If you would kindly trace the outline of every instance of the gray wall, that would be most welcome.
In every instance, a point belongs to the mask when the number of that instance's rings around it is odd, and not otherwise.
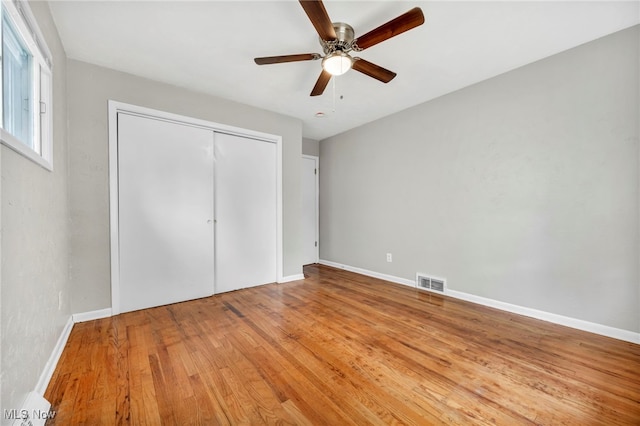
[[[303,138],[302,141],[302,154],[305,155],[314,156],[319,157],[320,153],[319,148],[319,141],[307,138]]]
[[[300,120],[244,105],[74,60],[68,60],[69,142],[71,238],[71,279],[73,291],[72,311],[78,313],[111,307],[110,278],[108,156],[107,103],[109,99],[239,127],[283,136],[283,220],[284,276],[301,274],[300,240],[301,190],[299,182],[302,132],[302,124]]]
[[[635,332],[640,331],[638,155],[639,83],[639,30],[636,26],[325,140],[320,143],[322,170],[320,187],[321,259],[413,280],[417,271],[447,278],[450,289]],[[386,263],[386,252],[393,252],[393,263]]]
[[[4,146],[0,149],[1,163],[1,204],[0,211],[2,233],[1,250],[2,254],[1,275],[1,354],[0,389],[1,399],[0,416],[7,409],[19,409],[28,392],[34,389],[70,314],[70,289],[68,279],[68,221],[67,198],[66,94],[65,81],[66,57],[46,3],[33,1],[30,5],[54,58],[53,71],[53,172],[48,171]],[[58,310],[58,292],[62,292],[63,308]]]

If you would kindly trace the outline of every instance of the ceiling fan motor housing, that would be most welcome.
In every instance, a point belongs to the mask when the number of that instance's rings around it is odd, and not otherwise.
[[[337,51],[348,52],[352,50],[352,46],[354,39],[354,30],[350,25],[341,22],[332,23],[336,34],[336,40],[331,41],[322,40],[320,37],[320,44],[322,45],[324,53],[327,54]]]

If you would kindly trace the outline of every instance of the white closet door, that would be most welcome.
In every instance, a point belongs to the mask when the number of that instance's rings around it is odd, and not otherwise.
[[[301,178],[302,192],[302,223],[303,245],[303,257],[302,261],[303,265],[311,264],[318,262],[318,221],[317,170],[317,158],[313,157],[302,157],[302,174]]]
[[[120,313],[208,296],[214,294],[213,151],[213,131],[149,118],[118,113],[119,254]]]
[[[274,282],[276,278],[276,144],[269,142],[219,133],[215,134],[215,175],[216,185],[215,200],[216,212],[216,273],[215,288],[218,293]]]

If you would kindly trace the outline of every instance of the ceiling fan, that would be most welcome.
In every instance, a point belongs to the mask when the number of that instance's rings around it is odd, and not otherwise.
[[[351,68],[387,84],[395,77],[395,73],[361,58],[351,56],[349,52],[359,52],[416,27],[424,23],[424,15],[419,7],[414,8],[407,12],[359,37],[355,38],[354,30],[349,24],[338,22],[332,23],[321,0],[298,0],[318,33],[324,54],[312,53],[254,58],[255,63],[261,65],[322,59],[322,71],[310,95],[314,96],[321,95],[325,89],[332,76],[344,74]]]

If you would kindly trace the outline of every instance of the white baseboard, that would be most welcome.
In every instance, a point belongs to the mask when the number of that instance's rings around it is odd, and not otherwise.
[[[59,360],[61,356],[74,324],[71,316],[69,317],[45,366],[36,385],[35,392],[42,396],[43,396]]]
[[[45,393],[72,330],[74,324],[76,323],[109,317],[113,314],[110,307],[105,309],[99,310],[84,313],[74,314],[69,317],[47,362],[40,376],[36,386],[34,392],[41,396]]]
[[[278,283],[285,283],[298,280],[302,280],[305,278],[304,275],[305,274],[295,274],[297,275],[292,275],[281,278],[283,279],[278,280]]]
[[[364,269],[341,264],[334,262],[320,259],[318,263],[329,266],[357,273],[363,275],[372,277],[396,283],[407,285],[413,287],[417,286],[415,281],[397,277]]]
[[[640,333],[630,331],[551,313],[478,296],[471,294],[449,289],[447,289],[445,295],[455,298],[517,314],[597,334],[628,342],[640,344]],[[334,262],[320,259],[319,263],[325,265],[376,278],[413,287],[417,287],[415,281],[341,264]]]
[[[581,330],[617,339],[634,343],[640,343],[640,333],[636,333],[629,331],[578,319],[520,306],[453,290],[449,290],[445,293],[452,297],[513,313]]]
[[[73,314],[72,318],[74,323],[78,323],[85,322],[98,319],[107,318],[112,316],[112,308],[104,308],[106,309],[97,310],[83,313]]]
[[[30,425],[35,426],[44,426],[48,418],[55,418],[55,412],[50,410],[51,404],[40,394],[35,391],[29,393],[20,410],[5,410],[2,414],[4,420],[9,420],[13,419],[12,426],[19,426]]]

